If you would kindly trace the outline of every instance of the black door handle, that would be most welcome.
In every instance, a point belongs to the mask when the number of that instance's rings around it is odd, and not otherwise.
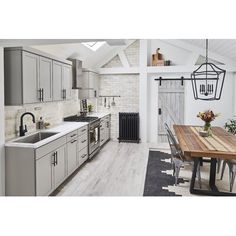
[[[162,113],[162,111],[160,107],[158,110],[158,114],[161,115]]]

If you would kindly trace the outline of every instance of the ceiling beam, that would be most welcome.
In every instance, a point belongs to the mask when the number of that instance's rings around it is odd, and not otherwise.
[[[123,66],[127,68],[130,67],[129,63],[125,54],[123,50],[119,52],[118,55]]]
[[[127,40],[127,44],[124,46],[120,46],[115,48],[99,62],[100,63],[95,66],[95,67],[99,69],[100,68],[105,65],[105,64],[111,60],[116,56],[120,53],[119,52],[123,51],[133,43],[137,40]]]

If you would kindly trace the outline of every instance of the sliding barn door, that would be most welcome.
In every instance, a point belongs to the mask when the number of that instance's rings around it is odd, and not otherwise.
[[[172,127],[173,125],[174,124],[183,124],[184,122],[184,86],[181,85],[180,81],[163,81],[161,86],[158,86],[158,142],[167,142],[167,138],[165,132],[164,125],[165,121],[173,131]]]

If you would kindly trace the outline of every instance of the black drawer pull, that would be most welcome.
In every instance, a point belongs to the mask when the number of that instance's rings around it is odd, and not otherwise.
[[[80,157],[83,158],[84,158],[88,155],[86,154],[84,154]]]
[[[82,132],[87,131],[85,130],[87,129],[83,129],[83,130],[80,131]]]
[[[83,143],[87,141],[88,140],[85,140],[81,141],[81,143]]]
[[[78,140],[74,140],[70,143],[72,144],[76,142]]]
[[[69,137],[74,137],[78,134],[74,134]]]

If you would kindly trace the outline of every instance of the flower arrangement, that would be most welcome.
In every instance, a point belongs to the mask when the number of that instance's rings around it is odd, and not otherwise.
[[[200,112],[198,113],[197,116],[198,117],[204,121],[205,123],[204,128],[203,130],[208,132],[209,133],[211,129],[211,123],[215,118],[219,116],[219,114],[215,114],[212,110],[206,110],[208,111]]]

